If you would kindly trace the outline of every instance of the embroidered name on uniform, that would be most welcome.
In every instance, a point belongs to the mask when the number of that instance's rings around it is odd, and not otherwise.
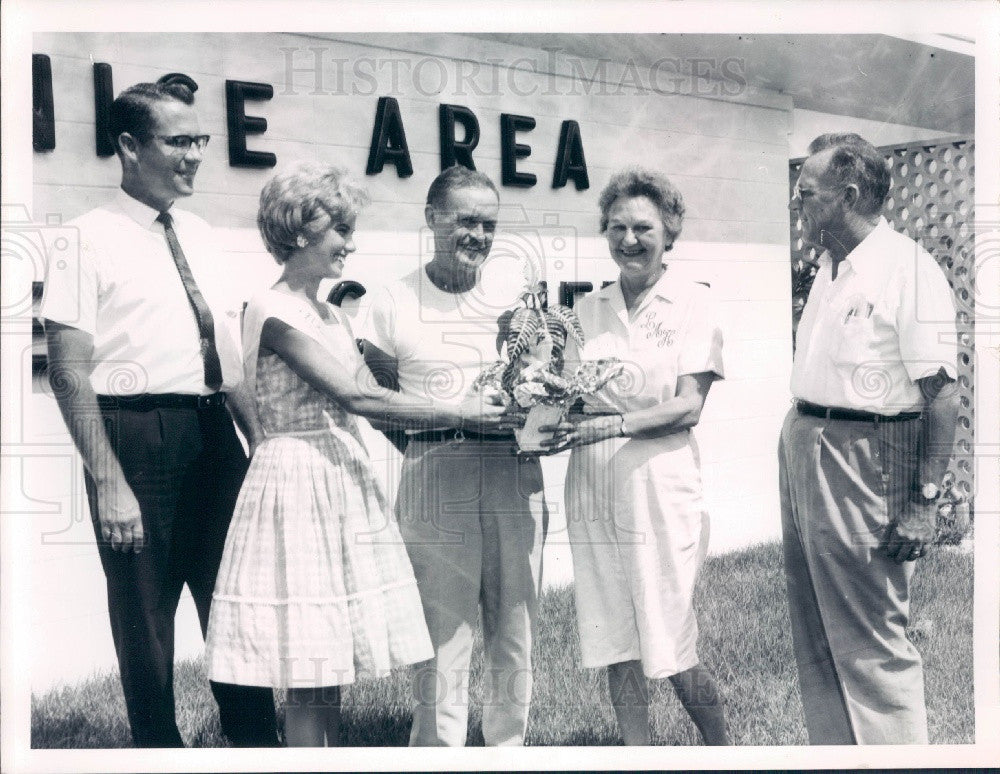
[[[658,348],[672,345],[676,333],[676,329],[669,329],[664,327],[663,322],[656,319],[655,312],[649,310],[639,324],[639,329],[645,331],[646,340],[655,339]]]

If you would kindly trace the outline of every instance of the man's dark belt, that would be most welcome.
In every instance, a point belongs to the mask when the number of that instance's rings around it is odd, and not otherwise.
[[[798,412],[802,414],[830,420],[870,422],[878,423],[883,422],[895,422],[919,419],[922,412],[904,412],[894,415],[883,415],[859,410],[821,406],[806,401],[798,400],[796,406]]]
[[[434,443],[449,442],[460,440],[487,441],[501,441],[514,442],[513,432],[501,433],[480,433],[457,429],[442,430],[424,431],[408,435],[407,438],[411,441],[430,442]]]
[[[142,412],[158,409],[194,409],[199,410],[220,407],[226,404],[226,392],[217,392],[208,395],[176,394],[169,393],[161,394],[143,394],[132,396],[121,396],[97,395],[98,406],[103,410],[126,410]]]

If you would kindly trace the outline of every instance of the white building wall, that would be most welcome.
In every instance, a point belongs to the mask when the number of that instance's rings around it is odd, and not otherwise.
[[[791,159],[806,156],[809,143],[820,134],[831,132],[854,132],[859,134],[877,147],[940,139],[945,135],[942,131],[902,124],[888,123],[854,117],[801,109],[793,109],[792,114],[792,130],[789,141],[789,154]]]

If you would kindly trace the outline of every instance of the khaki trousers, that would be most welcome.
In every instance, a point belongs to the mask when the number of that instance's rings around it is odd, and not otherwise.
[[[470,697],[469,673],[474,634],[482,612],[484,650],[483,735],[487,745],[523,745],[532,689],[531,652],[540,590],[542,548],[548,519],[538,458],[517,458],[512,452],[513,441],[460,440],[440,443],[416,441],[407,445],[397,503],[399,524],[418,584],[435,657],[411,669],[414,704],[410,746],[465,745]]]
[[[811,744],[926,744],[928,740],[921,657],[905,633],[909,618],[909,587],[915,563],[897,564],[877,551],[889,521],[909,499],[915,471],[919,421],[879,423],[828,420],[801,415],[793,408],[784,421],[779,448],[781,502],[785,567],[792,631],[806,724]]]

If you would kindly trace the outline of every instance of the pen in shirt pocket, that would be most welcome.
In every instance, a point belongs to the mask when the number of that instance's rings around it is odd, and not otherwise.
[[[867,319],[871,317],[874,308],[872,303],[866,302],[863,304],[859,304],[851,307],[848,311],[843,321],[845,326],[852,317],[862,317],[862,305],[864,308],[863,316]]]

